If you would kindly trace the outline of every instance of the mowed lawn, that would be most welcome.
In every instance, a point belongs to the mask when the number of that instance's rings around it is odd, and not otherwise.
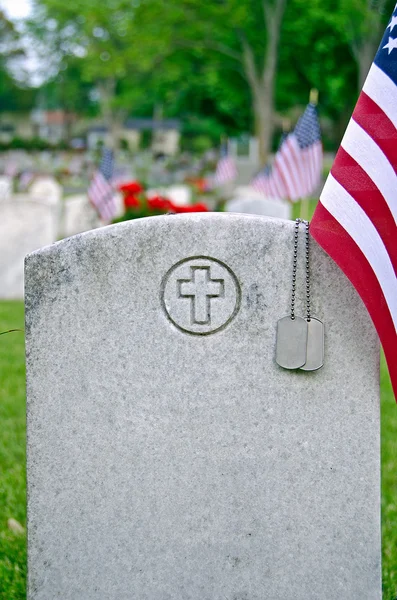
[[[26,596],[26,535],[15,533],[8,528],[7,523],[11,517],[26,527],[25,466],[25,400],[24,337],[21,331],[0,336],[0,600],[23,600]],[[397,594],[397,411],[384,361],[382,359],[381,372],[382,425],[382,519],[383,541],[383,578],[384,600],[396,600]],[[23,304],[19,302],[0,302],[0,332],[8,329],[23,328]]]

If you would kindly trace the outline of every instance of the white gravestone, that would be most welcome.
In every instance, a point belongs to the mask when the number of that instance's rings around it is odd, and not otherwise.
[[[262,215],[284,219],[290,219],[292,215],[292,204],[285,200],[268,198],[250,187],[239,187],[236,190],[232,199],[227,202],[225,208],[226,212],[231,212]]]
[[[0,299],[22,299],[24,294],[24,258],[26,254],[56,241],[56,225],[52,208],[45,205],[20,199],[21,195],[13,198],[12,202],[0,204]]]
[[[166,187],[152,188],[147,190],[147,196],[150,198],[157,196],[161,196],[170,200],[177,206],[187,206],[191,205],[192,201],[192,192],[190,187],[186,185],[175,185]]]
[[[97,212],[89,200],[87,194],[76,194],[65,198],[63,208],[63,216],[61,228],[62,236],[67,237],[101,226],[101,222]]]
[[[41,203],[49,206],[52,210],[54,220],[56,229],[56,235],[55,239],[62,237],[61,232],[61,223],[62,203],[61,205],[63,190],[62,186],[52,177],[43,177],[45,176],[36,178],[30,187],[29,192],[30,201]]]
[[[179,185],[174,185],[166,188],[165,192],[165,196],[171,200],[175,204],[178,206],[189,206],[192,202],[191,203],[192,197],[192,192],[190,187],[186,185],[181,184]]]
[[[63,215],[61,221],[60,229],[61,237],[67,237],[103,226],[103,223],[94,207],[89,200],[87,194],[77,194],[69,196],[64,199],[63,210]],[[124,205],[122,195],[116,192],[114,198],[116,208],[114,218],[121,217],[124,213]]]
[[[11,178],[7,176],[0,176],[0,202],[7,201],[9,201],[11,197],[12,193],[12,178]]]
[[[312,242],[313,314],[324,321],[326,329],[325,367],[310,373],[283,370],[275,363],[276,323],[289,311],[294,223],[254,216],[214,214],[151,217],[92,231],[58,243],[26,257],[29,600],[183,600],[271,600],[291,598],[295,600],[381,600],[380,538],[378,341],[359,296],[337,266]]]
[[[51,177],[39,177],[34,180],[31,186],[29,192],[31,199],[41,202],[45,202],[51,205],[58,205],[62,197],[62,187],[56,180]]]

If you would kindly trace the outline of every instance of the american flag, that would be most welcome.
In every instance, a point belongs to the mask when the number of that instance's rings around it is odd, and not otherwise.
[[[269,198],[278,199],[282,199],[286,197],[286,192],[284,183],[278,172],[274,171],[273,170],[270,164],[268,164],[256,174],[252,180],[250,185],[258,192]],[[288,134],[283,133],[279,145],[279,150]]]
[[[114,167],[114,162],[113,151],[108,148],[104,148],[100,165],[93,175],[88,191],[88,195],[89,199],[98,212],[102,220],[109,223],[114,217],[117,211],[115,195],[115,191],[111,181]]]
[[[19,189],[23,191],[25,191],[33,181],[34,179],[34,174],[31,170],[27,170],[22,172],[19,178]]]
[[[322,193],[310,227],[313,237],[335,261],[351,281],[365,303],[377,330],[384,349],[395,393],[397,399],[397,226],[397,4],[396,6],[344,136]]]
[[[283,181],[278,174],[273,171],[272,167],[268,164],[253,178],[251,185],[255,190],[261,193],[268,198],[281,199],[285,197],[285,190]]]
[[[221,145],[220,153],[220,157],[217,164],[216,171],[213,177],[211,182],[212,186],[217,187],[232,181],[236,179],[237,175],[237,169],[234,158],[230,156],[228,148],[228,143],[226,142]]]
[[[273,178],[277,181],[282,182],[283,193],[280,197],[294,201],[310,196],[317,189],[321,180],[323,156],[320,125],[318,119],[316,106],[310,102],[299,120],[293,132],[287,135],[276,155],[272,167]]]

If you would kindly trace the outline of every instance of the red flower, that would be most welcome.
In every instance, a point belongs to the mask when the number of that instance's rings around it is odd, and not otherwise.
[[[118,189],[124,194],[128,195],[132,195],[141,193],[144,189],[142,185],[138,182],[137,181],[133,181],[128,183],[120,185]]]
[[[124,199],[124,204],[126,211],[130,208],[135,208],[140,206],[140,200],[133,194],[125,194]]]
[[[170,201],[166,198],[159,196],[153,196],[147,200],[148,205],[150,209],[157,210],[162,210],[167,211],[172,209],[172,205]]]
[[[202,212],[206,212],[209,210],[207,206],[203,203],[198,203],[194,205],[188,206],[180,206],[169,203],[171,204],[170,209],[171,210],[176,213],[185,213]]]

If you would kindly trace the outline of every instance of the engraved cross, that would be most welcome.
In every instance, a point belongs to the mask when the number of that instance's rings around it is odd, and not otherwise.
[[[224,279],[211,279],[210,266],[190,266],[191,274],[191,279],[180,279],[177,281],[178,287],[178,294],[179,298],[191,298],[191,324],[207,325],[211,323],[211,298],[224,297],[224,287],[225,289]]]

